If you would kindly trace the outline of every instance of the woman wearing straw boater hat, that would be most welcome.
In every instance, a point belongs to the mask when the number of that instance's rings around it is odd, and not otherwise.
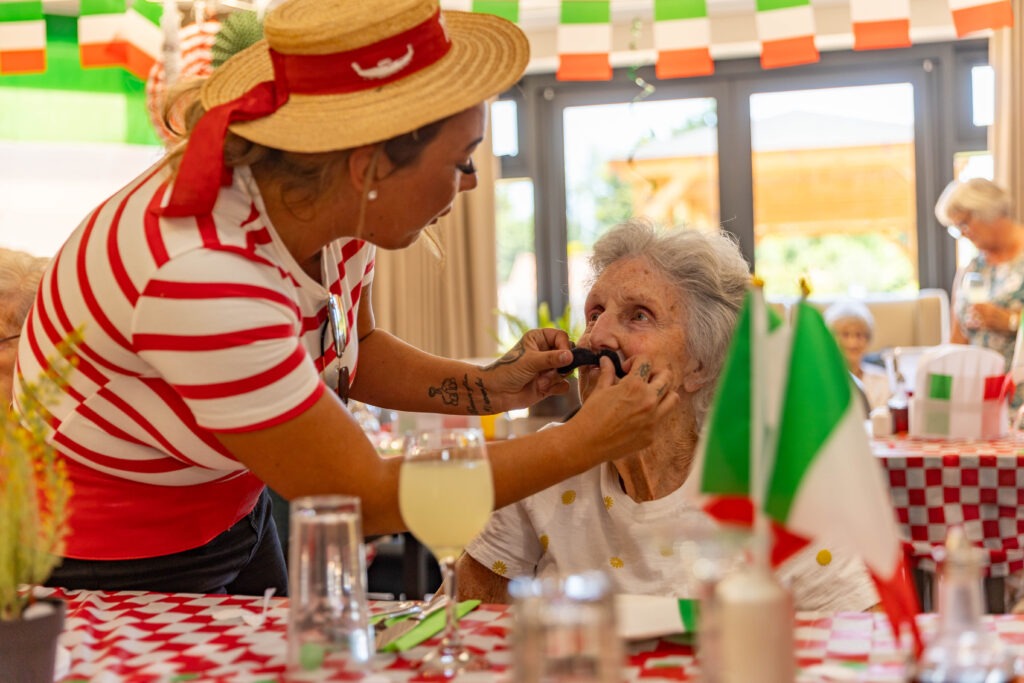
[[[67,556],[51,583],[72,588],[247,593],[286,588],[283,556],[269,512],[266,484],[289,498],[305,494],[344,493],[361,497],[366,534],[402,529],[397,503],[398,460],[380,458],[344,405],[346,397],[393,409],[461,414],[502,412],[569,389],[555,369],[570,362],[570,341],[561,331],[533,330],[495,364],[481,367],[429,355],[376,328],[370,301],[375,249],[403,249],[450,209],[456,195],[477,185],[472,157],[485,131],[486,99],[513,85],[529,58],[526,38],[513,24],[489,15],[439,11],[436,0],[290,0],[265,17],[265,39],[229,59],[202,85],[183,151],[175,151],[94,210],[68,240],[48,270],[19,344],[18,374],[24,383],[39,379],[62,336],[81,327],[80,361],[61,395],[46,404],[52,435],[74,484]],[[610,362],[588,403],[564,429],[495,444],[490,449],[499,507],[651,440],[652,426],[676,404],[670,371],[639,357],[626,377],[617,381]]]

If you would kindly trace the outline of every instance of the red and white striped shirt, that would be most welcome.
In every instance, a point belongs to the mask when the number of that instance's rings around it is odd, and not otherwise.
[[[325,308],[329,293],[336,295],[350,326],[350,342],[341,361],[354,379],[358,352],[357,310],[361,294],[372,279],[375,247],[360,240],[338,240],[322,250],[323,286],[309,277],[292,258],[270,223],[248,167],[235,169],[232,186],[223,188],[211,216],[167,219],[155,212],[169,194],[166,169],[153,167],[94,210],[64,244],[45,275],[20,342],[17,371],[27,382],[35,382],[56,352],[56,344],[75,328],[82,328],[80,360],[65,391],[47,405],[52,440],[67,462],[73,487],[67,556],[82,559],[123,559],[156,556],[198,547],[230,527],[252,509],[264,485],[218,443],[212,432],[243,432],[269,427],[293,418],[311,407],[325,389],[319,373],[339,371]]]

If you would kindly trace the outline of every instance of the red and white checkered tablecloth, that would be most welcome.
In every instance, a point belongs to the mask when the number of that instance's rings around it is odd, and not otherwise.
[[[872,450],[886,469],[894,505],[904,538],[910,542],[915,560],[924,569],[934,569],[932,549],[943,544],[949,525],[962,525],[969,539],[987,551],[989,576],[1001,577],[1024,568],[1024,445],[1024,441],[1013,439],[985,441],[943,441],[893,437],[873,441]]]
[[[286,652],[287,599],[273,598],[266,623],[258,629],[248,625],[240,618],[219,619],[228,609],[260,612],[262,598],[236,596],[48,590],[69,602],[65,627],[60,643],[71,656],[57,680],[61,683],[87,681],[95,683],[198,681],[206,683],[283,682]],[[797,616],[796,655],[800,670],[797,683],[821,683],[856,680],[862,683],[886,683],[905,680],[905,658],[894,643],[885,615],[874,613],[844,613],[833,615],[802,613]],[[480,681],[500,683],[510,680],[509,635],[513,621],[507,606],[483,605],[461,620],[467,645],[485,654],[493,670],[459,677],[465,683]],[[666,640],[631,643],[625,683],[698,680],[693,648]],[[436,637],[405,653],[375,656],[369,673],[352,670],[334,672],[330,680],[370,679],[382,683],[414,683],[421,680],[416,666],[428,648],[438,642]],[[1011,646],[1024,646],[1024,616],[986,617],[986,624]],[[925,635],[936,627],[935,614],[918,617]]]

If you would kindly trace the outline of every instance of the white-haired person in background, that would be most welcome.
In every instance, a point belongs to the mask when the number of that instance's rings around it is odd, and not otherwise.
[[[1015,220],[1011,198],[1005,190],[989,180],[975,178],[961,182],[953,182],[944,190],[935,207],[935,213],[939,221],[948,228],[953,236],[967,238],[978,250],[977,256],[957,272],[952,285],[950,339],[953,343],[972,344],[993,349],[1003,354],[1009,365],[1024,303],[1024,226]]]
[[[468,546],[457,564],[456,586],[462,598],[474,597],[489,602],[507,602],[509,579],[518,576],[556,577],[594,569],[605,569],[616,592],[686,597],[696,597],[695,581],[679,543],[690,533],[707,534],[712,523],[702,510],[694,507],[684,485],[690,473],[701,428],[719,378],[749,279],[748,267],[734,240],[723,233],[657,229],[637,219],[611,229],[596,242],[591,260],[596,276],[585,302],[586,330],[577,345],[597,351],[610,350],[626,360],[646,356],[672,366],[676,382],[670,389],[680,397],[673,413],[656,423],[652,444],[622,447],[617,458],[493,513],[483,533]],[[864,610],[876,606],[878,596],[862,563],[836,547],[812,545],[780,566],[779,577],[792,586],[798,610]],[[581,368],[579,383],[584,410],[595,395],[600,373]],[[574,419],[543,431],[559,432],[573,423]]]
[[[884,370],[872,364],[864,362],[865,353],[874,333],[874,319],[869,309],[862,302],[852,301],[839,301],[829,306],[823,314],[826,323],[835,338],[844,357],[851,375],[867,400],[870,409],[886,407],[891,394],[891,390],[888,377]]]
[[[31,308],[44,270],[49,262],[48,258],[34,256],[22,251],[0,248],[0,408],[6,408],[11,402],[17,348],[23,323]]]
[[[484,136],[488,99],[516,84],[528,61],[528,40],[516,25],[491,14],[441,11],[437,0],[287,0],[265,15],[264,39],[231,57],[197,87],[183,144],[93,210],[56,255],[20,341],[18,366],[29,382],[47,371],[44,361],[65,334],[82,327],[79,361],[61,395],[48,403],[55,442],[74,487],[66,556],[49,583],[67,588],[262,595],[268,587],[288,591],[282,549],[271,518],[268,485],[285,497],[333,493],[359,496],[367,535],[403,530],[398,504],[399,458],[382,458],[345,406],[346,397],[388,409],[459,414],[499,413],[569,389],[556,370],[571,361],[570,341],[564,332],[534,329],[496,363],[483,367],[427,354],[376,327],[371,295],[376,249],[403,249],[450,211],[457,195],[478,185],[473,157]],[[649,373],[634,371],[617,381],[611,361],[605,360],[591,401],[564,434],[535,434],[489,447],[497,505],[505,505],[615,456],[624,443],[649,443],[655,424],[675,407],[671,370],[644,357]]]

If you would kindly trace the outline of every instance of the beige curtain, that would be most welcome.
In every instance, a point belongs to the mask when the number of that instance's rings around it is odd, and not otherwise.
[[[1024,128],[1021,124],[1021,115],[1024,110],[1024,41],[1021,23],[1024,19],[1024,0],[1011,0],[1015,23],[1012,28],[996,30],[990,40],[989,59],[995,71],[995,117],[989,133],[989,149],[993,152],[995,166],[994,181],[1008,191],[1013,199],[1018,221],[1024,217]]]
[[[451,214],[442,218],[434,228],[445,253],[443,264],[432,254],[423,236],[412,247],[399,251],[378,250],[373,290],[373,303],[377,326],[428,352],[454,358],[493,358],[498,347],[495,341],[497,297],[494,185],[499,162],[491,154],[490,132],[473,158],[478,168],[476,190],[458,195]]]

